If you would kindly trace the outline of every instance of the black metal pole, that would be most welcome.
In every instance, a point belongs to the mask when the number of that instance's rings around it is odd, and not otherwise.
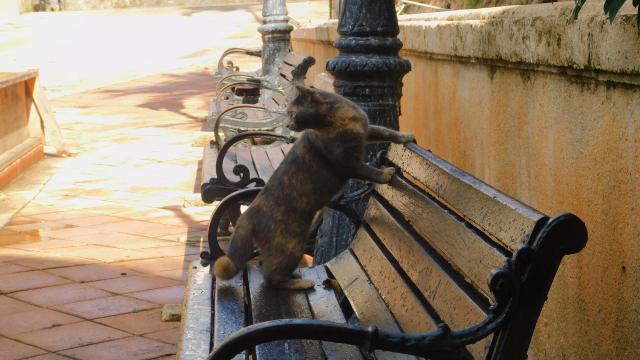
[[[410,62],[397,56],[403,44],[397,37],[399,30],[394,0],[346,0],[343,6],[338,27],[339,36],[334,45],[339,51],[339,55],[327,62],[326,68],[335,77],[334,86],[336,92],[350,99],[363,108],[368,115],[371,123],[395,129],[399,128],[400,99],[402,94],[402,78],[411,68]],[[317,237],[314,258],[316,264],[324,263],[348,247],[355,230],[348,219],[342,215],[329,210],[325,215]],[[381,149],[380,145],[368,148],[369,158]],[[358,185],[351,183],[348,187],[352,189]]]

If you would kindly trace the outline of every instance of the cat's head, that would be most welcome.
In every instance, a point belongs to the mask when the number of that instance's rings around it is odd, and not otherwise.
[[[366,125],[367,119],[363,111],[350,101],[336,94],[316,89],[308,88],[301,85],[296,85],[297,92],[297,96],[289,105],[287,109],[289,115],[290,121],[287,127],[294,131],[302,131],[308,129],[312,129],[322,132],[332,132],[347,127],[352,128],[354,125],[361,126],[363,121]]]

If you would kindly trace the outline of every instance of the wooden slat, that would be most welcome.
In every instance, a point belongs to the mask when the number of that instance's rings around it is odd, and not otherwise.
[[[427,332],[437,329],[437,322],[432,319],[419,300],[398,273],[388,261],[364,228],[361,227],[354,238],[351,248],[364,270],[404,332]]]
[[[240,178],[233,173],[233,169],[237,163],[237,155],[235,150],[236,149],[232,148],[227,151],[222,165],[223,171],[227,178],[234,181]]]
[[[371,198],[364,218],[376,235],[438,314],[440,318],[454,329],[460,329],[480,322],[487,316],[478,304],[472,300],[431,255],[420,244],[420,240],[414,238],[392,217],[376,199]],[[476,358],[480,358],[485,352],[485,346],[491,341],[491,337],[467,348]]]
[[[282,94],[278,92],[272,92],[270,98],[272,102],[276,105],[272,108],[278,108],[283,105],[287,105],[287,100],[284,94]],[[265,106],[269,109],[271,107]]]
[[[287,80],[292,81],[293,77],[292,73],[295,68],[295,67],[290,65],[283,62],[280,67],[280,71],[279,72],[281,76]]]
[[[376,325],[378,328],[389,331],[400,331],[398,324],[373,285],[351,252],[347,250],[338,255],[338,256],[326,264],[340,285],[360,323],[365,326],[368,325]],[[375,354],[377,359],[383,360],[390,359],[416,359],[412,356],[380,351],[376,351]]]
[[[299,269],[302,276],[315,281],[317,285],[313,291],[308,291],[307,296],[311,309],[314,318],[320,320],[335,321],[333,322],[344,323],[345,319],[334,292],[330,287],[325,287],[321,285],[327,279],[327,275],[323,266],[317,266],[312,268],[303,268]],[[328,360],[349,360],[353,359],[355,360],[363,358],[358,348],[351,345],[328,342],[322,342],[322,347]]]
[[[261,272],[255,266],[249,266],[247,270],[253,322],[257,323],[271,320],[288,318],[311,319],[312,316],[306,296],[304,292],[269,288],[265,287]],[[258,360],[269,359],[277,360],[286,359],[324,359],[323,352],[319,341],[309,340],[286,340],[267,343],[256,347],[256,356]]]
[[[274,172],[274,168],[270,161],[266,152],[265,148],[261,146],[253,146],[251,149],[251,153],[255,167],[260,178],[267,182],[273,173]]]
[[[284,158],[284,155],[280,146],[269,146],[264,148],[270,161],[274,169],[278,167]]]
[[[214,312],[214,332],[212,337],[214,348],[220,344],[226,337],[241,329],[248,324],[245,324],[245,319],[243,277],[243,272],[232,279],[226,281],[216,280],[214,300],[215,305]],[[238,354],[232,359],[240,360],[246,357],[242,354]]]
[[[305,58],[306,57],[297,54],[293,52],[289,52],[285,57],[283,60],[284,63],[295,66],[302,63]]]
[[[209,118],[215,119],[216,116],[224,109],[219,109],[218,107],[218,103],[214,100],[215,101],[211,101],[209,105]],[[221,107],[223,107],[222,105],[221,103]]]
[[[217,178],[216,169],[216,164],[218,153],[218,148],[214,145],[208,144],[203,147],[202,175],[201,179],[202,183],[208,183],[210,179]],[[237,162],[235,150],[232,148],[225,154],[225,158],[223,162],[223,170],[229,180],[235,181],[239,178],[233,174],[233,169]]]
[[[467,281],[471,283],[488,297],[492,296],[487,282],[488,276],[493,269],[504,265],[505,258],[499,251],[488,244],[479,236],[443,209],[435,202],[400,178],[395,176],[389,185],[380,185],[376,187],[377,192],[389,202],[419,234],[433,248],[453,266]]]
[[[279,93],[273,92],[271,92],[272,96],[267,97],[263,102],[264,107],[268,109],[278,109],[282,103],[282,97]]]
[[[210,179],[216,177],[215,166],[216,168],[216,160],[218,153],[218,148],[210,144],[206,144],[203,148],[202,173],[201,183],[209,183]]]
[[[388,155],[389,159],[400,167],[403,173],[413,178],[427,191],[443,202],[450,205],[458,213],[504,246],[512,251],[518,248],[526,235],[530,234],[538,222],[544,221],[545,215],[515,200],[414,144],[402,145],[392,144]]]
[[[246,147],[236,146],[236,153],[237,163],[244,165],[249,169],[251,179],[254,178],[258,175],[252,160],[250,148]]]

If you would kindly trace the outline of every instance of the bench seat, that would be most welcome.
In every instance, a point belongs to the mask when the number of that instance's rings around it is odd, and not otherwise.
[[[204,146],[201,173],[201,198],[206,203],[211,203],[249,185],[251,179],[262,179],[257,183],[263,185],[270,177],[293,145],[285,141],[293,142],[293,138],[283,137],[274,143],[263,145],[253,145],[251,137],[255,132],[248,132],[233,140],[221,149],[213,141]],[[248,175],[244,180],[235,173],[234,169],[239,175],[246,171]],[[216,170],[221,162],[221,174]],[[271,138],[267,134],[261,138]],[[232,146],[239,142],[244,142],[236,146]]]
[[[212,281],[213,310],[210,359],[240,359],[250,355],[252,359],[347,359],[372,356],[378,359],[501,359],[524,359],[539,315],[562,257],[579,252],[586,244],[587,236],[584,223],[574,215],[565,213],[551,218],[491,187],[414,144],[402,145],[392,144],[385,162],[398,168],[397,174],[388,185],[375,185],[362,218],[354,220],[358,228],[351,247],[326,264],[300,270],[301,274],[317,281],[315,289],[304,292],[264,288],[259,267],[252,265],[231,281]],[[202,257],[211,261],[222,254],[221,246],[209,238],[211,253]],[[233,196],[255,196],[257,189],[237,192]],[[225,199],[219,206],[225,211]]]
[[[214,303],[216,311],[213,326],[213,343],[219,343],[230,335],[250,324],[263,322],[271,320],[291,318],[325,320],[344,323],[345,319],[331,287],[318,286],[314,291],[303,292],[280,290],[264,287],[260,269],[252,264],[243,273],[228,281],[220,281],[215,284]],[[362,359],[360,352],[355,346],[312,340],[284,340],[260,345],[255,348],[255,359],[284,359],[288,358],[305,359]],[[313,279],[320,284],[328,277],[323,267],[299,268],[300,275]],[[244,304],[260,304],[248,312]],[[244,359],[245,354],[238,354],[233,359]]]

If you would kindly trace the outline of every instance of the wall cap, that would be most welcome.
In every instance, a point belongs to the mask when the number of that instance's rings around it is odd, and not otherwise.
[[[572,21],[573,2],[461,10],[400,16],[400,39],[404,42],[403,51],[442,57],[443,56],[468,58],[474,61],[483,60],[569,68],[578,70],[601,71],[611,73],[640,75],[640,32],[637,28],[636,21],[637,14],[630,1],[624,5],[615,21],[611,24],[602,11],[603,1],[590,0],[583,8],[577,21]],[[325,23],[295,30],[291,36],[297,40],[332,42],[337,38],[337,21],[330,21]]]

